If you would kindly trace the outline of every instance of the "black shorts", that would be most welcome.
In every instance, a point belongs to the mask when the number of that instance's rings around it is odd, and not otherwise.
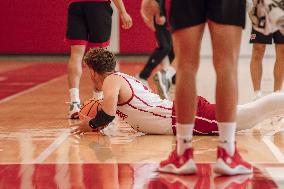
[[[250,43],[254,43],[267,44],[272,44],[274,42],[276,44],[284,44],[284,35],[281,34],[281,32],[277,31],[272,34],[266,35],[263,34],[253,29],[252,30],[250,38]]]
[[[109,45],[110,35],[111,35],[112,19],[112,15],[113,11],[111,5],[110,7],[110,2],[74,2],[69,5],[68,12],[68,19],[66,37],[66,42],[71,45],[87,45],[90,47],[105,47]]]
[[[246,0],[172,0],[170,10],[170,21],[173,32],[178,29],[181,29],[198,25],[206,22],[208,19],[214,22],[221,24],[239,26],[245,28],[246,8]]]

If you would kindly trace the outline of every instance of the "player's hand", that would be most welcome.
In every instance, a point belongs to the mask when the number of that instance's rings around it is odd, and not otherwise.
[[[155,21],[158,25],[162,25],[165,23],[166,19],[164,16],[160,16],[160,9],[159,5],[156,0],[142,0],[141,7],[141,8],[140,12],[143,19],[143,20],[148,27],[154,31],[155,31],[154,22],[154,18],[155,20]]]
[[[127,29],[131,28],[133,24],[131,16],[127,13],[122,13],[124,14],[121,14],[122,27],[123,29]]]
[[[77,124],[71,125],[77,127],[70,132],[73,134],[77,134],[75,135],[83,134],[87,132],[92,132],[93,130],[89,125],[89,120],[90,122],[91,118],[87,116],[85,116],[81,114],[80,116],[84,117],[84,120]]]

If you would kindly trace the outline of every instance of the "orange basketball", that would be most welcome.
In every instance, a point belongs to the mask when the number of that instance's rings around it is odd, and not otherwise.
[[[92,99],[85,101],[82,106],[79,114],[79,119],[82,120],[85,118],[81,115],[83,115],[93,118],[95,117],[98,111],[101,106],[102,99],[98,100],[97,100]]]

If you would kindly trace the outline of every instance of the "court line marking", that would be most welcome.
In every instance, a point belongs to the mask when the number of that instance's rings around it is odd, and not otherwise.
[[[46,86],[46,85],[54,82],[66,76],[66,74],[63,75],[58,77],[57,77],[48,81],[42,83],[30,88],[23,91],[22,91],[10,96],[8,96],[0,100],[0,104],[8,101],[20,96],[33,91],[40,88],[41,87]]]
[[[65,132],[61,134],[44,150],[36,159],[34,159],[32,163],[36,164],[41,163],[53,152],[67,139],[70,134],[69,132]]]
[[[272,142],[272,138],[275,134],[279,132],[284,131],[284,129],[280,129],[280,130],[270,132],[270,133],[267,134],[270,136],[264,136],[262,140],[263,140],[263,141],[267,146],[276,159],[280,162],[278,163],[284,163],[284,156],[283,154],[276,145]]]
[[[54,151],[65,141],[70,134],[65,132],[66,133],[63,133],[58,137],[35,159],[30,163],[36,164],[34,163],[41,163]],[[0,104],[8,101],[18,97],[27,93],[35,91],[35,90],[40,88],[57,81],[66,76],[66,74],[60,76],[50,80],[42,83],[33,87],[15,94],[7,97],[0,100]]]

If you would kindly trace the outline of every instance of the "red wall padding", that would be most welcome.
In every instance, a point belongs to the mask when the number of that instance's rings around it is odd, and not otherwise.
[[[64,53],[68,52],[68,47],[64,42],[66,27],[67,5],[68,5],[67,0],[0,0],[0,53]],[[147,29],[140,16],[140,6],[141,0],[124,0],[124,1],[129,12],[133,18],[134,24],[133,29],[126,31],[120,28],[120,47],[122,53],[143,53],[152,51],[155,43],[153,33],[148,29]]]
[[[0,2],[0,15],[0,52],[3,53],[60,53],[67,52],[67,47],[64,43],[64,39],[66,27],[66,14],[67,0],[2,0]]]

